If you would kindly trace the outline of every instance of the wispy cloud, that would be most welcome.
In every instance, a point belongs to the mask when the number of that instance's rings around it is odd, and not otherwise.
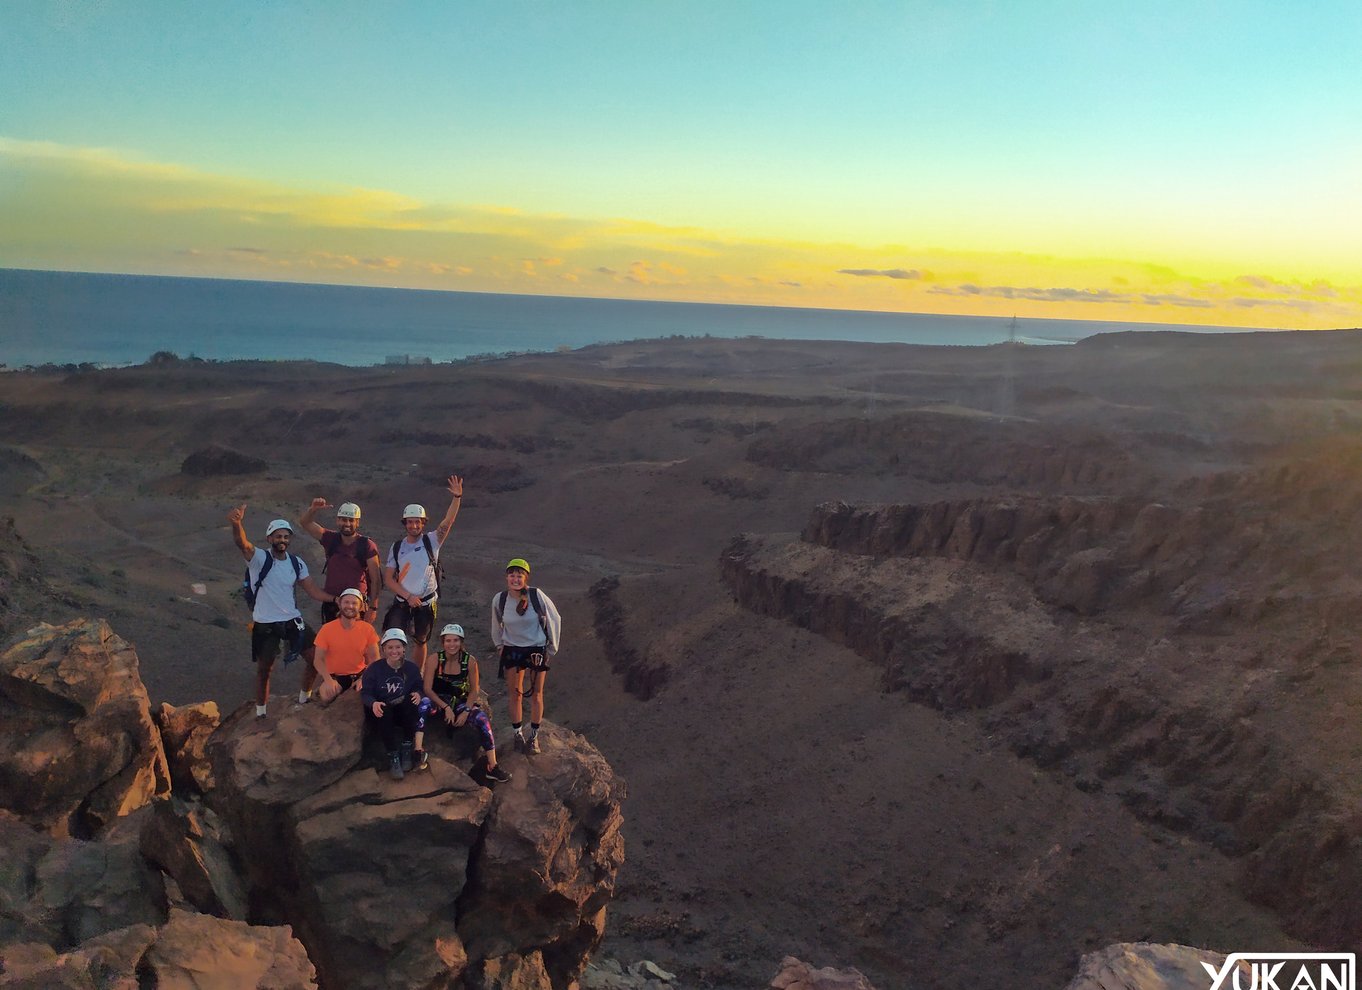
[[[853,268],[838,269],[838,274],[842,274],[863,277],[880,277],[898,280],[921,280],[926,277],[922,271],[916,269],[906,270],[901,268],[885,269]]]

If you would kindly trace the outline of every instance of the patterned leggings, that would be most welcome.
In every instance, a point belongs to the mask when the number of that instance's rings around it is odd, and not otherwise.
[[[495,751],[495,741],[490,720],[486,712],[480,708],[469,710],[465,701],[454,704],[454,715],[470,711],[468,724],[473,725],[479,733],[483,750]],[[423,697],[419,705],[418,731],[426,731],[428,720],[433,726],[446,725],[442,712],[437,710],[429,698]]]

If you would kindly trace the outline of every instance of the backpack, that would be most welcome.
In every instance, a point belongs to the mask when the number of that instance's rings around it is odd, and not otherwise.
[[[241,589],[243,599],[247,607],[253,610],[257,600],[259,590],[274,563],[275,559],[273,553],[267,552],[258,578],[253,587],[250,579],[249,568],[248,564],[244,574]],[[301,578],[301,561],[293,554],[288,552],[288,557],[293,567],[295,575],[295,582]]]
[[[432,544],[429,538],[429,534],[423,532],[421,538],[424,547],[434,571],[436,586],[434,594],[422,599],[423,602],[433,598],[439,597],[443,580],[443,567],[434,553]],[[395,566],[399,558],[399,551],[402,540],[393,542],[391,554]]]
[[[545,610],[537,588],[530,585],[527,589],[529,601],[537,616],[547,644],[553,643],[549,630]],[[504,615],[508,594],[508,590],[503,590],[498,594],[496,608],[496,618],[500,627],[504,630]]]

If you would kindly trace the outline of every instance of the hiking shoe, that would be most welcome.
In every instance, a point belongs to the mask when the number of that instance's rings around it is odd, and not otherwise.
[[[524,752],[527,746],[525,738],[520,731],[516,731],[513,735],[513,747],[516,752]]]
[[[389,754],[389,759],[390,765],[389,772],[391,779],[401,781],[404,777],[404,771],[401,762],[401,758],[399,753],[395,751]]]
[[[402,744],[400,751],[400,767],[405,772],[412,770],[413,764],[413,745],[409,742]]]
[[[486,769],[486,777],[490,780],[502,783],[508,782],[511,778],[511,774],[499,765]]]
[[[429,764],[428,753],[423,750],[418,750],[413,752],[413,759],[414,769],[418,771],[424,771],[429,769]]]
[[[256,704],[256,717],[261,718],[266,717],[267,713],[267,709],[265,705]]]
[[[532,755],[537,755],[541,753],[540,745],[537,734],[528,739],[525,744],[525,753]]]

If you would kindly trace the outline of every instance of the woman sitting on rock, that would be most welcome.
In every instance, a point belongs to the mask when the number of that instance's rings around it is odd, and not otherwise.
[[[420,669],[406,658],[407,638],[402,630],[394,628],[386,631],[380,641],[381,662],[373,663],[366,667],[361,679],[361,694],[366,720],[378,732],[388,755],[391,777],[396,780],[403,779],[405,772],[412,768],[413,739],[418,726],[422,681]]]
[[[439,710],[452,735],[453,729],[471,723],[477,728],[486,757],[486,777],[497,782],[510,781],[511,774],[498,765],[495,740],[489,717],[477,702],[480,692],[480,679],[477,659],[464,649],[464,631],[461,625],[452,623],[445,626],[440,635],[441,648],[432,663],[426,664],[423,698],[419,707],[421,719],[416,739],[416,768],[425,770],[428,758],[422,747],[428,717]]]
[[[539,589],[529,585],[530,565],[524,558],[513,558],[506,566],[507,589],[498,593],[493,599],[491,633],[494,644],[500,651],[500,673],[507,680],[510,719],[515,733],[515,747],[531,754],[540,753],[538,734],[544,711],[544,686],[550,659],[558,652],[561,626],[559,613],[550,598]],[[531,721],[528,733],[522,731],[522,698],[531,696]],[[530,691],[522,691],[526,671],[531,675]]]

